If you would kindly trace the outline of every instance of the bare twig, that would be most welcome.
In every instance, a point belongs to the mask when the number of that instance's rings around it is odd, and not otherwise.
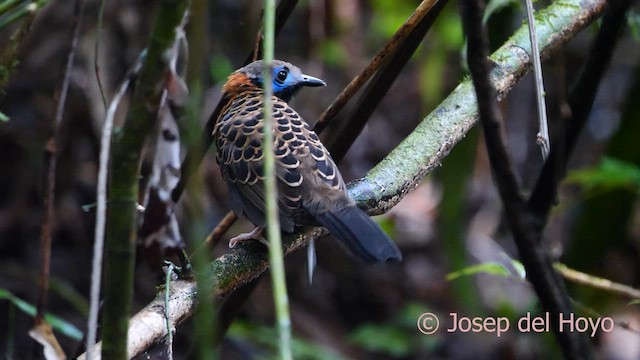
[[[180,268],[175,266],[175,265],[169,261],[165,269],[164,309],[164,315],[166,323],[167,341],[166,345],[167,347],[167,355],[169,360],[173,360],[173,334],[175,327],[171,320],[170,313],[171,309],[170,304],[170,292],[169,292],[171,281],[175,280],[177,277],[174,271],[180,271]]]
[[[101,97],[103,102],[103,106],[107,109],[107,102],[104,89],[101,78],[100,73],[99,56],[99,52],[100,42],[103,24],[104,13],[106,0],[101,0],[98,15],[97,29],[96,36],[96,40],[94,46],[94,72],[96,77],[97,83]]]
[[[603,17],[602,25],[590,52],[585,66],[577,82],[574,86],[569,97],[569,106],[571,110],[571,118],[567,123],[564,131],[559,134],[559,140],[551,149],[550,155],[543,168],[530,197],[528,206],[539,219],[546,219],[551,208],[555,202],[557,185],[565,175],[568,161],[574,149],[582,129],[585,125],[595,99],[599,84],[610,61],[620,33],[625,25],[625,14],[631,4],[631,0],[614,0],[607,3],[611,6]]]
[[[233,211],[229,211],[225,216],[218,224],[206,239],[205,238],[204,244],[211,250],[216,246],[222,237],[237,220],[238,218]]]
[[[539,124],[539,132],[537,136],[537,142],[541,149],[543,161],[547,159],[550,151],[550,141],[549,137],[547,116],[544,86],[539,47],[535,27],[534,8],[533,10],[532,0],[525,0],[526,6],[529,32],[531,44],[533,63],[533,70],[535,81],[536,96]]]
[[[497,187],[501,196],[507,220],[509,224],[521,258],[527,272],[527,277],[534,287],[544,310],[554,315],[551,321],[558,342],[566,359],[593,359],[592,349],[582,334],[562,331],[559,322],[557,314],[572,314],[572,306],[562,279],[553,269],[550,257],[540,241],[542,227],[538,227],[523,198],[500,131],[501,116],[495,101],[496,90],[490,80],[490,64],[487,58],[488,52],[488,36],[482,24],[482,15],[484,11],[484,3],[480,0],[468,0],[460,3],[463,26],[468,39],[468,62],[476,93],[480,118],[483,127],[486,146]]]
[[[637,300],[640,299],[640,290],[634,288],[630,286],[614,282],[608,279],[603,278],[584,273],[571,268],[561,263],[555,263],[554,266],[557,271],[561,273],[564,278],[570,281],[595,288],[600,289],[627,297],[633,300]]]
[[[84,12],[85,0],[76,0],[74,7],[74,15],[72,21],[72,31],[70,43],[63,73],[63,80],[58,97],[53,127],[53,132],[46,145],[45,154],[45,164],[46,173],[44,197],[44,201],[45,215],[42,226],[40,244],[40,253],[41,265],[39,281],[39,292],[37,304],[37,309],[36,324],[42,322],[48,295],[50,260],[54,212],[55,192],[56,181],[55,181],[58,145],[58,136],[63,117],[67,95],[71,79],[71,72],[73,67],[78,40],[80,32],[80,20]]]

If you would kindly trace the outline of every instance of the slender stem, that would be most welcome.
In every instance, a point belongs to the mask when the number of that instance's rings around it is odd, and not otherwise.
[[[0,31],[1,31],[15,22],[18,21],[24,17],[34,13],[44,6],[48,0],[40,0],[36,1],[32,1],[26,4],[21,4],[15,8],[19,9],[14,11],[14,8],[4,9],[7,13],[0,17]],[[9,4],[13,7],[15,5]],[[2,4],[3,6],[6,4]]]
[[[264,0],[264,15],[263,69],[264,97],[264,140],[263,144],[267,227],[267,232],[270,245],[269,250],[275,307],[279,337],[280,359],[292,359],[291,348],[291,325],[288,304],[281,235],[278,214],[276,179],[275,170],[275,158],[273,146],[273,137],[272,100],[273,90],[271,86],[272,78],[272,64],[274,57],[275,0]]]
[[[103,24],[104,12],[106,0],[101,0],[98,15],[97,31],[96,36],[96,40],[94,46],[94,70],[99,90],[105,110],[107,107],[107,102],[104,89],[100,75],[99,52],[100,42]]]
[[[220,240],[229,229],[238,219],[234,212],[230,211],[225,216],[218,224],[214,229],[207,237],[204,242],[204,244],[209,250],[213,250]]]
[[[614,282],[608,279],[595,276],[570,268],[564,264],[560,263],[555,263],[554,268],[566,279],[575,283],[586,285],[595,288],[600,289],[627,297],[633,300],[640,300],[640,290],[627,285]]]
[[[99,308],[100,292],[102,273],[102,264],[104,248],[104,232],[106,224],[108,168],[112,130],[116,111],[129,86],[134,76],[137,75],[141,67],[144,55],[144,51],[139,57],[129,75],[121,85],[108,108],[102,132],[99,159],[99,168],[97,190],[96,224],[95,227],[91,279],[90,302],[90,307],[87,328],[86,348],[89,360],[90,360],[93,353],[93,349],[96,339]]]
[[[105,245],[104,305],[103,309],[102,336],[103,340],[102,359],[119,360],[128,358],[127,337],[133,335],[128,333],[128,325],[133,291],[134,271],[135,243],[137,235],[137,209],[139,193],[139,170],[145,138],[154,127],[163,96],[161,90],[165,87],[167,64],[166,54],[176,39],[176,27],[181,24],[188,1],[178,0],[163,0],[159,2],[149,41],[147,52],[125,122],[120,132],[113,138],[107,218],[108,228]]]
[[[165,273],[164,305],[164,315],[166,322],[166,329],[167,333],[166,348],[168,359],[173,360],[173,333],[172,329],[174,326],[172,323],[170,315],[171,310],[170,301],[170,286],[172,279],[174,275],[174,270],[181,270],[172,263],[168,262]]]
[[[541,64],[539,47],[535,27],[535,19],[533,14],[534,10],[533,9],[532,0],[525,0],[527,10],[528,24],[532,53],[531,55],[532,59],[535,82],[537,104],[539,124],[539,132],[537,136],[537,142],[541,149],[543,160],[548,158],[550,150],[550,143],[546,110],[546,106],[545,95]]]
[[[85,4],[84,0],[76,0],[74,7],[74,15],[72,25],[72,35],[64,70],[63,76],[63,80],[60,91],[55,115],[52,134],[46,146],[45,153],[45,159],[47,167],[47,173],[45,181],[45,190],[44,197],[45,217],[42,226],[40,245],[40,255],[41,263],[39,283],[39,293],[37,305],[37,310],[36,323],[38,323],[43,319],[48,296],[50,263],[54,208],[56,181],[56,169],[58,148],[58,136],[62,121],[73,67],[80,30],[80,19],[84,11]]]
[[[0,15],[2,15],[7,12],[14,8],[17,4],[21,2],[21,0],[7,0],[1,3],[0,4]]]

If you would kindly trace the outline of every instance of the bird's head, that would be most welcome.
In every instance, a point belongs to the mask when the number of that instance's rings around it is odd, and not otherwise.
[[[285,101],[289,101],[293,95],[295,95],[300,88],[304,86],[314,87],[321,86],[326,86],[326,83],[322,80],[312,76],[303,74],[298,67],[286,62],[279,60],[274,60],[272,64],[271,73],[271,84],[264,84],[263,73],[264,64],[261,59],[251,63],[233,72],[225,85],[225,91],[230,91],[239,83],[250,81],[252,85],[264,88],[264,86],[271,86],[274,95]]]

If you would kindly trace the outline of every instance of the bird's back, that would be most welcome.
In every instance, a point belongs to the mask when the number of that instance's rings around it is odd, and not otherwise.
[[[308,124],[285,101],[273,96],[273,132],[281,226],[285,231],[292,232],[296,224],[311,224],[315,223],[302,205],[314,205],[314,199],[324,199],[314,206],[329,206],[336,202],[349,202],[344,182],[328,152]],[[246,216],[257,226],[264,226],[265,219],[264,208],[263,175],[262,166],[264,157],[263,150],[263,90],[256,87],[246,86],[238,88],[237,94],[233,94],[215,127],[214,132],[217,148],[217,159],[222,171],[223,176],[230,189],[232,207],[237,214]]]

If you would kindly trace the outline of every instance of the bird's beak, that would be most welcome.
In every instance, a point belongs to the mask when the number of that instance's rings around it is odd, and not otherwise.
[[[302,80],[301,84],[304,86],[315,87],[322,86],[326,86],[326,83],[322,80],[318,78],[308,75],[302,75]]]

